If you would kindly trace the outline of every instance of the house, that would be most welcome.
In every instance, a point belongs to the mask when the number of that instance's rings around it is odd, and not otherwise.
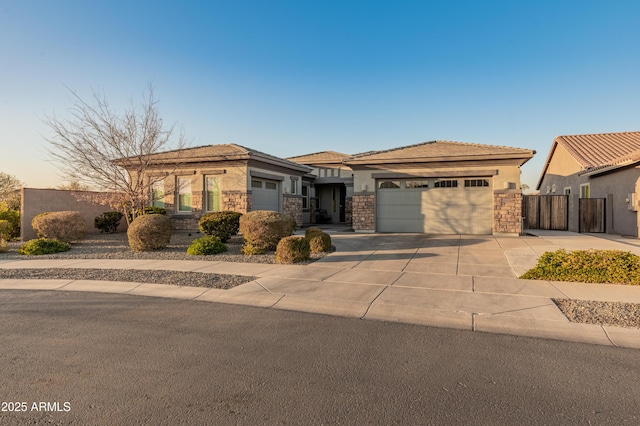
[[[437,140],[381,151],[367,152],[350,157],[342,162],[352,169],[354,177],[352,207],[353,228],[358,232],[418,232],[442,234],[519,234],[521,229],[520,167],[534,155],[535,151],[526,149]]]
[[[303,221],[308,224],[329,223],[351,223],[351,200],[353,193],[353,176],[351,168],[342,163],[350,155],[333,151],[323,151],[321,152],[286,158],[291,161],[312,167],[312,173],[303,180]]]
[[[592,198],[604,199],[605,232],[638,237],[639,224],[637,195],[640,191],[640,132],[620,132],[612,133],[557,136],[554,140],[541,174],[537,187],[541,195],[567,195],[569,199],[568,227],[570,231],[579,232],[579,199]]]
[[[196,229],[199,218],[207,212],[229,210],[245,213],[252,210],[272,210],[290,214],[300,226],[303,222],[302,214],[303,206],[302,185],[303,177],[309,174],[312,168],[235,144],[221,144],[190,148],[155,154],[150,159],[149,175],[159,177],[151,189],[153,205],[167,209],[172,218],[176,229]]]
[[[235,144],[212,145],[156,154],[151,158],[150,176],[160,177],[151,189],[155,206],[167,208],[178,229],[195,229],[200,216],[210,211],[232,210],[244,213],[253,210],[273,210],[292,215],[298,224],[337,223],[351,224],[355,232],[409,232],[451,234],[515,234],[521,231],[520,167],[534,155],[535,151],[517,148],[444,141],[433,141],[380,151],[373,151],[352,155],[331,151],[323,151],[284,159]],[[176,165],[170,172],[167,165]]]

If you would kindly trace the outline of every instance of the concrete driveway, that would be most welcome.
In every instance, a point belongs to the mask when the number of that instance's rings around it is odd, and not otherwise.
[[[66,291],[93,291],[188,299],[209,302],[228,303],[369,319],[501,333],[640,348],[640,329],[572,323],[559,311],[552,299],[561,298],[614,302],[640,303],[640,286],[519,280],[518,276],[534,266],[539,255],[549,250],[599,248],[627,250],[640,253],[640,245],[634,240],[619,240],[611,236],[545,232],[535,236],[513,237],[479,236],[438,236],[419,234],[358,234],[343,232],[331,232],[336,251],[310,265],[288,265],[190,261],[109,260],[103,267],[192,271],[205,273],[236,274],[256,277],[254,281],[226,290],[182,286],[77,280],[0,280],[0,288],[44,289]],[[53,267],[96,268],[102,260],[86,259],[73,261],[34,259],[0,263],[0,268],[30,268]]]

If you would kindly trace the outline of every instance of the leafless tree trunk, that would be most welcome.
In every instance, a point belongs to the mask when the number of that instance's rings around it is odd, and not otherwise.
[[[137,213],[152,202],[150,188],[154,183],[163,179],[180,165],[180,153],[173,153],[170,161],[163,161],[162,174],[150,174],[158,153],[186,147],[183,132],[175,136],[175,125],[165,128],[158,111],[158,102],[154,97],[153,86],[149,85],[143,96],[143,102],[137,107],[133,104],[120,116],[111,108],[104,94],[93,92],[93,104],[89,104],[71,90],[72,102],[67,119],[58,119],[55,115],[46,117],[44,121],[52,131],[52,135],[46,139],[52,145],[49,151],[52,158],[67,179],[80,185],[86,185],[95,190],[112,193],[102,202],[124,213],[127,219],[136,217]]]

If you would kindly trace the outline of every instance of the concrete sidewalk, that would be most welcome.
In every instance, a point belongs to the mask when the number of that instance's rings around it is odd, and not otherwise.
[[[640,252],[640,247],[589,235],[565,233],[541,233],[536,237],[454,236],[428,236],[420,234],[366,234],[341,233],[332,235],[337,251],[307,266],[196,261],[111,260],[6,260],[0,263],[0,268],[91,268],[194,271],[206,273],[233,274],[257,277],[254,281],[228,290],[181,286],[98,281],[66,280],[0,280],[1,289],[35,289],[109,292],[226,303],[398,322],[610,345],[640,349],[640,329],[570,323],[550,299],[561,298],[640,303],[640,287],[616,285],[601,285],[518,280],[517,276],[531,268],[543,252],[560,248],[613,248]]]

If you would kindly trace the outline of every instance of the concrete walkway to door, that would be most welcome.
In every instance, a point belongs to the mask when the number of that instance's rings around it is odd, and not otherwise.
[[[0,268],[93,268],[191,271],[205,273],[234,274],[257,277],[252,281],[228,290],[212,289],[175,285],[76,280],[0,280],[0,289],[28,289],[109,292],[145,296],[179,298],[208,302],[229,303],[376,320],[390,321],[610,345],[640,349],[640,329],[572,323],[559,311],[552,299],[559,298],[640,303],[640,286],[607,285],[518,280],[518,276],[535,265],[538,256],[546,251],[559,249],[592,248],[620,249],[640,254],[640,245],[634,240],[621,240],[611,237],[547,231],[523,237],[427,235],[423,234],[359,234],[330,231],[337,250],[320,260],[308,265],[287,265],[192,261],[109,260],[85,259],[63,260],[42,259],[2,261]]]

